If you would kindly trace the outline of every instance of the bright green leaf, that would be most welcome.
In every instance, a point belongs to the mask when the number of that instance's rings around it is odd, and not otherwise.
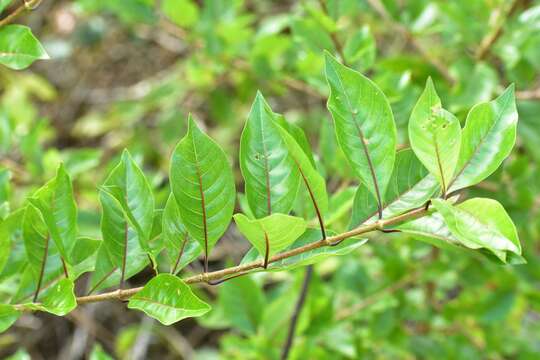
[[[461,148],[454,181],[450,187],[450,191],[461,189],[478,183],[493,173],[510,153],[515,143],[518,117],[515,101],[514,86],[510,85],[503,94],[493,101],[479,104],[473,107],[468,114],[462,136]]]
[[[0,27],[0,63],[10,68],[17,70],[25,69],[32,64],[35,60],[42,59],[49,59],[49,57],[42,46],[32,33],[30,28],[22,25],[8,25]]]
[[[197,5],[193,1],[189,0],[163,0],[161,3],[161,9],[166,16],[172,21],[176,24],[182,27],[190,27],[194,25],[197,21],[199,16],[199,11]]]
[[[412,149],[425,167],[440,181],[443,194],[445,194],[453,177],[458,159],[461,140],[461,129],[459,120],[452,114],[442,108],[440,99],[437,94],[433,85],[431,78],[428,78],[424,91],[413,109],[408,125],[409,137]]]
[[[334,119],[337,139],[351,166],[357,175],[377,200],[378,204],[382,205],[394,164],[396,143],[396,129],[391,109],[388,101],[380,89],[370,80],[361,74],[342,65],[334,58],[326,52],[325,56],[326,62],[325,70],[327,80],[330,87],[330,96],[328,100],[328,108]]]
[[[433,205],[442,216],[451,232],[459,241],[460,243],[469,248],[474,249],[484,248],[490,251],[502,261],[506,261],[506,252],[512,252],[518,255],[522,253],[516,229],[511,219],[502,206],[497,201],[484,198],[474,198],[455,206],[447,201],[439,199],[433,199]]]
[[[269,257],[288,247],[306,231],[306,223],[304,219],[282,214],[273,214],[264,218],[251,220],[242,214],[235,214],[234,218],[239,230],[259,252],[262,256],[266,256],[266,241],[268,241],[268,255]]]
[[[68,279],[62,279],[54,286],[48,289],[39,303],[31,303],[22,305],[27,309],[48,312],[60,316],[64,316],[76,308],[77,304],[76,298],[74,294],[74,284],[72,280]]]
[[[194,295],[189,286],[184,283],[180,278],[169,274],[160,274],[153,278],[146,284],[142,290],[130,298],[128,305],[129,308],[141,310],[150,316],[158,320],[165,325],[170,325],[179,321],[185,318],[201,316],[211,310],[210,306]]]

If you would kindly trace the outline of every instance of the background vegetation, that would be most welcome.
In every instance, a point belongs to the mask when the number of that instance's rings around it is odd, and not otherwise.
[[[144,169],[156,197],[156,208],[164,208],[169,192],[167,181],[170,153],[187,128],[187,116],[190,112],[224,149],[235,166],[236,189],[243,189],[237,156],[240,133],[257,90],[261,91],[274,109],[305,130],[331,192],[332,228],[339,231],[347,229],[356,181],[335,142],[332,120],[326,108],[328,89],[323,70],[325,49],[374,80],[390,100],[398,128],[399,147],[407,147],[407,121],[429,75],[433,78],[444,105],[463,121],[471,105],[497,97],[510,83],[515,83],[519,118],[516,149],[497,172],[464,195],[493,197],[503,204],[518,227],[527,265],[501,266],[474,255],[439,249],[402,234],[376,234],[367,244],[344,256],[330,258],[316,265],[305,307],[301,313],[291,359],[418,358],[459,359],[539,358],[540,354],[540,173],[540,1],[460,0],[451,1],[403,0],[254,1],[243,0],[86,0],[64,1],[43,0],[39,7],[18,17],[42,42],[51,59],[37,62],[23,72],[0,67],[0,219],[21,206],[25,197],[55,175],[58,164],[63,161],[73,179],[79,211],[79,231],[87,237],[100,238],[100,211],[95,184],[101,184],[126,147]],[[0,335],[0,356],[29,356],[33,359],[99,357],[129,358],[246,359],[278,358],[287,332],[287,326],[302,283],[304,271],[257,274],[197,290],[215,309],[207,316],[166,327],[114,301],[81,306],[64,319],[45,314],[25,314],[9,331]],[[232,226],[211,254],[210,269],[240,262],[249,245]],[[1,275],[3,296],[12,295],[14,283],[7,282],[17,271],[17,264],[9,264]],[[132,286],[144,284],[153,274],[149,268],[128,281]],[[0,1],[0,9],[7,4],[3,17],[20,4],[15,1]],[[200,273],[203,263],[192,263],[187,272]],[[89,282],[79,281],[77,290],[84,294]]]

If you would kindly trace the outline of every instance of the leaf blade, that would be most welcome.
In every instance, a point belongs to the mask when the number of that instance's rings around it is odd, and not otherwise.
[[[357,175],[376,198],[380,208],[384,200],[385,193],[393,167],[395,157],[396,129],[392,112],[388,101],[380,89],[370,80],[359,73],[342,65],[328,53],[325,53],[325,68],[326,78],[330,88],[330,95],[327,106],[334,119],[338,142],[351,166]]]
[[[169,274],[159,274],[148,282],[141,291],[131,297],[128,303],[128,308],[141,310],[150,316],[156,319],[165,325],[170,325],[188,317],[194,317],[201,316],[210,311],[210,306],[194,295],[189,286],[184,283],[180,278]]]
[[[306,229],[306,223],[304,219],[283,214],[273,214],[264,218],[251,220],[242,214],[235,214],[234,219],[240,231],[259,252],[262,256],[266,256],[266,238],[269,246],[268,256],[271,256],[288,247],[299,237],[303,234]]]
[[[0,28],[0,63],[14,70],[21,70],[30,66],[35,60],[42,59],[49,59],[49,57],[45,50],[32,33],[30,28],[22,25],[7,25]]]
[[[442,108],[441,101],[436,92],[431,78],[428,78],[425,89],[418,100],[413,110],[408,124],[409,136],[411,147],[424,166],[435,176],[438,178],[441,184],[443,194],[446,194],[449,184],[452,180],[459,156],[459,150],[461,143],[461,129],[459,121],[455,116]]]
[[[515,101],[514,86],[510,85],[500,96],[492,101],[475,105],[468,114],[463,132],[460,152],[455,179],[451,185],[449,190],[454,191],[477,184],[493,173],[510,153],[514,145],[516,138],[518,115]]]
[[[258,91],[249,114],[240,139],[240,166],[245,182],[245,191],[249,205],[256,217],[260,218],[269,215],[273,212],[288,213],[293,206],[300,182],[300,177],[292,159],[289,157],[288,150],[274,123],[274,115],[261,93]]]
[[[235,201],[235,189],[232,171],[226,156],[222,149],[209,137],[198,128],[193,119],[189,116],[188,123],[188,131],[186,135],[178,144],[173,153],[171,161],[170,174],[172,191],[177,202],[182,219],[188,231],[201,245],[205,250],[207,256],[217,241],[226,230],[232,217]]]

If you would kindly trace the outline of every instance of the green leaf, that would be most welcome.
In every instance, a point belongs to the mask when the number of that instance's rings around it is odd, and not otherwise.
[[[319,174],[306,153],[301,147],[290,133],[284,128],[276,123],[276,125],[282,138],[283,139],[291,157],[300,174],[302,181],[307,189],[315,208],[320,212],[321,216],[327,212],[328,208],[328,198],[325,179]]]
[[[245,276],[230,280],[219,286],[219,302],[226,318],[236,329],[247,335],[254,334],[260,324],[266,301],[261,287],[249,276]]]
[[[90,354],[89,359],[90,360],[113,360],[113,357],[108,354],[104,351],[99,343],[95,343]]]
[[[142,249],[151,254],[149,242],[152,229],[154,213],[154,200],[151,188],[144,174],[131,157],[128,151],[124,150],[122,157],[118,165],[112,170],[101,189],[114,197],[132,226],[138,231],[138,240]]]
[[[325,68],[326,76],[330,89],[330,95],[328,101],[328,108],[334,119],[338,142],[351,166],[357,175],[377,200],[378,204],[382,207],[387,186],[389,182],[394,164],[396,139],[396,129],[391,109],[388,101],[382,91],[370,80],[359,73],[342,65],[328,53],[325,53]]]
[[[10,356],[5,358],[4,360],[30,360],[32,359],[30,355],[26,350],[22,349],[18,349],[16,353]]]
[[[274,120],[283,128],[293,137],[304,152],[310,161],[314,168],[316,165],[310,145],[305,133],[302,128],[294,124],[287,121],[284,116],[280,114],[274,113]]]
[[[22,25],[8,25],[0,27],[0,63],[12,69],[19,70],[24,69],[31,65],[35,60],[42,59],[49,59],[49,57],[45,50],[32,33],[30,28]]]
[[[424,166],[440,181],[443,194],[445,194],[453,177],[459,155],[459,150],[461,142],[461,129],[459,121],[454,115],[442,108],[440,99],[437,94],[433,85],[431,78],[428,78],[425,89],[412,111],[408,127],[410,143],[413,150]]]
[[[268,271],[282,271],[291,270],[320,262],[330,257],[344,255],[350,253],[366,243],[368,239],[349,238],[334,246],[326,246],[311,250],[298,255],[294,256],[275,262],[270,263],[268,267]],[[300,238],[295,241],[287,250],[291,250],[314,242],[320,240],[320,231],[308,228]],[[256,249],[252,248],[244,257],[240,263],[243,264],[259,260],[262,258]],[[333,231],[329,231],[328,236],[336,235]]]
[[[103,244],[112,265],[119,268],[121,273],[125,265],[124,273],[127,274],[127,269],[130,263],[135,261],[135,258],[144,253],[139,240],[140,232],[136,230],[126,218],[122,207],[116,199],[109,193],[104,191],[100,191],[100,200],[102,208],[101,229],[103,240]],[[106,271],[113,271],[112,268]],[[98,270],[96,264],[96,271]]]
[[[118,285],[121,278],[121,265],[116,265],[111,259],[106,247],[103,243],[97,253],[94,272],[92,272],[89,287],[94,292],[103,289]],[[128,247],[127,257],[129,260],[126,264],[124,279],[128,279],[141,271],[147,266],[149,261],[147,254],[141,249],[136,240],[134,240]]]
[[[29,203],[26,208],[23,221],[23,236],[28,262],[32,275],[33,280],[36,284],[40,282],[45,283],[50,279],[54,279],[61,271],[61,258],[55,243],[51,241],[47,227],[38,209]]]
[[[436,193],[439,188],[436,178],[428,173],[427,169],[420,163],[411,149],[400,150],[396,155],[395,167],[392,174],[386,196],[386,200],[383,209],[383,218],[389,218],[400,214],[412,209],[423,205]],[[365,223],[372,222],[377,220],[377,208],[376,201],[370,193],[365,187],[359,186],[355,196],[350,227],[353,228]]]
[[[268,241],[268,255],[269,257],[290,246],[296,239],[303,234],[306,229],[306,223],[304,219],[282,214],[273,214],[264,218],[251,220],[242,214],[235,214],[234,218],[239,230],[259,252],[262,256],[266,256],[266,238]]]
[[[189,234],[182,221],[176,200],[172,194],[170,194],[165,207],[162,221],[163,235],[165,239],[165,245],[170,262],[175,274],[198,257],[202,253],[202,248],[200,244],[192,239]]]
[[[47,226],[47,232],[55,243],[56,247],[65,261],[71,265],[73,262],[70,256],[72,250],[76,243],[77,229],[77,210],[72,187],[71,180],[63,165],[59,165],[56,177],[36,192],[28,201],[40,211],[41,215]]]
[[[170,175],[172,191],[177,202],[181,217],[188,231],[201,245],[205,250],[205,254],[208,255],[217,241],[226,230],[230,222],[234,208],[235,200],[235,189],[232,170],[225,154],[218,144],[200,130],[190,116],[187,135],[178,143],[173,153],[171,162]]]
[[[515,102],[514,88],[512,84],[496,99],[492,101],[475,105],[468,114],[462,136],[461,148],[457,165],[455,179],[450,187],[450,192],[479,183],[493,173],[510,153],[515,143],[518,115]]]
[[[0,304],[0,333],[4,332],[11,327],[20,316],[21,312],[17,310],[14,306],[6,304]]]
[[[180,278],[169,274],[160,274],[153,278],[145,285],[143,289],[129,299],[128,307],[132,309],[137,309],[156,319],[165,325],[170,325],[185,318],[201,316],[211,310],[210,306],[194,295],[189,286],[184,283]]]
[[[199,15],[199,11],[197,5],[193,1],[189,0],[163,0],[161,4],[161,9],[166,16],[172,21],[176,24],[182,27],[190,27],[194,25],[198,20]]]
[[[10,3],[14,0],[0,0],[0,12],[4,11],[5,8],[10,5]]]
[[[42,298],[40,303],[32,303],[21,305],[25,308],[31,310],[45,311],[58,316],[64,316],[76,308],[77,304],[76,298],[74,294],[74,284],[72,280],[68,279],[61,279],[55,286],[48,289]]]
[[[293,160],[289,155],[289,151],[274,122],[274,114],[260,92],[258,92],[241,135],[239,156],[242,173],[245,180],[245,193],[252,212],[259,218],[269,215],[273,212],[288,213],[293,206],[300,183],[300,176]]]
[[[74,274],[74,278],[77,278],[80,274],[94,270],[98,251],[102,244],[102,241],[86,237],[79,237],[71,253],[71,257],[73,264]]]
[[[483,198],[474,198],[455,206],[447,201],[439,199],[433,199],[433,205],[437,211],[441,214],[445,221],[453,236],[457,238],[460,243],[469,248],[474,249],[484,248],[490,251],[502,261],[506,262],[506,252],[510,252],[521,255],[521,247],[515,226],[501,204],[494,200]]]
[[[374,64],[376,55],[376,42],[368,26],[363,26],[362,28],[354,33],[348,38],[343,50],[347,63],[352,64],[358,63],[358,67],[354,68],[366,69],[370,68]]]
[[[12,243],[12,239],[19,229],[20,228],[24,211],[19,210],[8,215],[4,220],[0,220],[0,274],[3,271],[12,251],[12,247],[16,247]]]

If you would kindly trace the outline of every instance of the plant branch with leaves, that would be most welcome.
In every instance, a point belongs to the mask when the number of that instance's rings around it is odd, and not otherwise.
[[[64,167],[60,166],[55,178],[33,193],[22,208],[11,213],[0,225],[0,231],[14,244],[2,248],[3,267],[12,255],[9,250],[22,240],[14,235],[20,230],[27,263],[17,295],[8,303],[1,305],[0,325],[4,331],[25,311],[45,311],[61,316],[86,303],[116,299],[128,301],[128,308],[140,310],[166,324],[206,314],[211,308],[193,292],[189,285],[203,282],[213,284],[256,271],[284,271],[316,263],[330,256],[350,252],[368,241],[365,234],[375,231],[407,233],[438,246],[477,251],[500,263],[522,263],[521,248],[514,225],[502,206],[493,199],[475,198],[459,202],[455,192],[479,183],[495,171],[510,153],[515,141],[517,114],[512,85],[497,99],[476,105],[470,110],[463,129],[455,116],[444,108],[430,78],[409,119],[410,148],[396,152],[396,131],[392,111],[383,92],[368,78],[344,65],[326,53],[326,76],[330,89],[328,108],[333,117],[338,141],[360,183],[355,195],[349,230],[337,234],[325,225],[324,216],[330,211],[325,179],[317,170],[317,162],[301,129],[274,112],[261,94],[257,94],[240,139],[240,166],[245,183],[245,193],[239,197],[243,213],[234,214],[237,195],[227,154],[189,116],[187,133],[173,151],[170,163],[170,194],[164,209],[156,209],[152,188],[138,164],[126,150],[98,191],[102,209],[101,226],[102,240],[78,236],[77,211],[70,177]],[[229,227],[233,217],[237,229],[253,246],[239,265],[215,271],[209,271],[208,255]],[[123,283],[150,264],[157,274],[143,287],[125,288]],[[90,287],[94,293],[117,285],[116,290],[83,296],[74,295],[75,282],[82,274],[90,272]],[[203,255],[204,272],[187,277],[182,270]],[[302,215],[295,208],[298,201],[309,203],[312,210]],[[308,225],[317,218],[318,229]]]

